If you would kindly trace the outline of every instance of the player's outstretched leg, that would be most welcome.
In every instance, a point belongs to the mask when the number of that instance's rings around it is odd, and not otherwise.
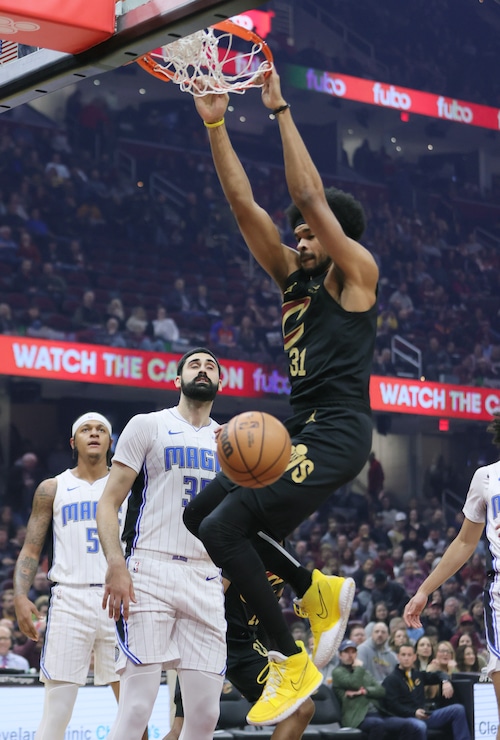
[[[338,576],[328,576],[316,569],[312,572],[312,583],[298,603],[301,615],[309,619],[310,625],[314,640],[313,661],[318,668],[322,668],[327,665],[336,653],[344,636],[348,621],[355,593],[355,581],[351,578],[345,578]]]
[[[321,673],[307,656],[303,642],[297,641],[300,652],[288,657],[276,651],[269,651],[269,667],[265,668],[267,679],[261,696],[248,713],[247,718],[248,724],[259,725],[273,725],[285,719],[294,713],[301,704],[321,685],[323,678]]]

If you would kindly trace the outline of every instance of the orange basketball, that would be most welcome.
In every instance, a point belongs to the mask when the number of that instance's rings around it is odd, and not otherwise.
[[[291,452],[291,440],[288,432],[282,423],[272,415],[263,412],[251,411],[237,415],[224,425],[218,437],[217,450],[220,464],[223,471],[235,484],[251,488],[259,488],[271,484],[281,477],[289,463]]]

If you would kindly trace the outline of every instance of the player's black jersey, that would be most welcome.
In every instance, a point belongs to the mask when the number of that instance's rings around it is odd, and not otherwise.
[[[299,408],[330,405],[340,403],[369,412],[369,381],[376,336],[377,304],[365,312],[348,312],[328,293],[324,286],[325,274],[311,278],[299,269],[288,277],[284,291],[282,310],[282,323],[285,351],[288,355],[291,392],[290,400],[293,407]]]

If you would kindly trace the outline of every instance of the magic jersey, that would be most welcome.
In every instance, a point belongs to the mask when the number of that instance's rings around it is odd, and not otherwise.
[[[488,539],[492,562],[492,568],[496,573],[500,572],[500,541],[495,526],[499,520],[500,510],[500,461],[478,468],[474,473],[463,509],[464,514],[471,522],[486,524],[486,535]]]
[[[47,577],[54,582],[69,585],[104,584],[107,563],[99,541],[96,523],[96,508],[109,476],[109,474],[91,484],[77,477],[68,469],[55,477],[57,485],[53,506],[53,555],[52,564]]]
[[[210,560],[202,543],[186,529],[182,519],[184,508],[215,476],[220,469],[216,452],[215,430],[220,426],[210,418],[208,425],[198,429],[194,427],[179,414],[177,406],[157,412],[137,415],[129,421],[119,438],[113,459],[131,468],[138,473],[143,469],[144,483],[142,490],[132,490],[129,510],[134,519],[129,516],[126,523],[127,543],[127,552],[132,554],[136,549],[147,550],[188,559]]]

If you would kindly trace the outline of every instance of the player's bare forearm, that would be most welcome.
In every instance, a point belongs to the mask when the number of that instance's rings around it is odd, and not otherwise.
[[[474,523],[466,518],[458,535],[445,552],[437,566],[421,585],[414,596],[410,600],[404,609],[404,618],[407,624],[412,627],[417,627],[421,626],[420,615],[425,607],[429,596],[464,565],[471,556],[476,548],[484,528],[484,524]]]
[[[35,575],[38,569],[39,561],[39,557],[29,556],[26,552],[27,548],[23,547],[18,557],[15,568],[13,581],[14,589],[14,596],[27,596],[28,593],[33,583]]]
[[[136,472],[129,467],[119,463],[113,462],[107,483],[98,504],[96,514],[96,521],[99,539],[108,563],[123,561],[123,552],[120,541],[118,513],[120,508],[127,496],[137,476]]]

